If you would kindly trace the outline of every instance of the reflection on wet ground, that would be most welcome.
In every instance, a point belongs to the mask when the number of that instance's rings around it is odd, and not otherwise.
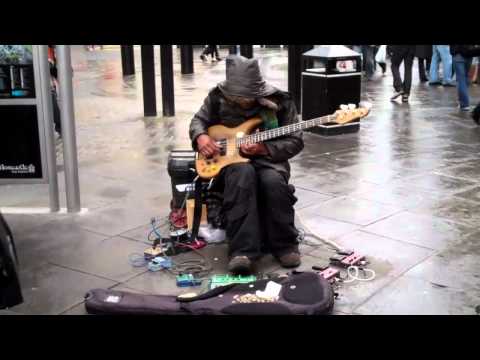
[[[419,83],[415,70],[410,104],[390,103],[392,77],[379,77],[362,84],[362,98],[373,103],[372,115],[363,120],[359,133],[329,137],[305,133],[305,150],[292,161],[292,182],[297,189],[297,210],[307,225],[319,235],[366,254],[378,277],[369,283],[354,283],[341,288],[335,312],[363,314],[475,314],[480,304],[479,234],[477,228],[480,218],[480,131],[466,114],[456,110],[456,88],[431,87]],[[143,118],[141,72],[139,49],[135,50],[136,75],[122,79],[119,48],[111,45],[102,51],[85,52],[82,47],[73,47],[74,83],[82,205],[91,209],[86,215],[7,215],[18,243],[26,303],[12,310],[16,313],[85,313],[82,303],[84,292],[93,287],[109,287],[137,292],[179,293],[170,275],[131,268],[127,261],[128,253],[144,251],[149,218],[168,214],[171,189],[165,163],[172,148],[189,148],[188,125],[193,113],[199,108],[208,90],[224,79],[225,63],[202,63],[195,53],[194,75],[181,76],[178,50],[174,49],[175,91],[177,115],[171,118]],[[46,206],[48,202],[47,186],[43,185],[0,186],[0,206]],[[284,90],[287,86],[287,53],[284,49],[255,50],[266,78],[274,85]],[[325,246],[302,245],[304,271],[326,261],[331,253]],[[225,246],[219,245],[203,250],[207,256],[219,259],[216,272],[225,272],[226,257]],[[282,271],[269,256],[258,265],[259,272]],[[156,47],[157,91],[157,108],[161,111],[159,51]],[[470,89],[474,103],[479,99],[480,89],[474,85]],[[63,171],[60,165],[60,188],[64,190]]]

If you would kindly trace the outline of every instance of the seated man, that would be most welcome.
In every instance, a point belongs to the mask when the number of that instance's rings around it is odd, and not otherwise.
[[[226,232],[229,243],[229,271],[235,274],[247,274],[251,272],[252,261],[261,258],[263,249],[270,251],[282,266],[289,268],[301,265],[297,239],[298,233],[294,225],[294,204],[296,200],[293,194],[293,187],[288,185],[290,170],[288,160],[299,153],[304,147],[301,131],[290,134],[261,143],[242,145],[240,149],[242,155],[251,159],[248,163],[233,164],[225,167],[215,181],[223,190],[224,197],[222,208],[226,218]],[[263,119],[262,131],[298,122],[296,108],[290,95],[267,84],[262,78],[257,60],[236,56],[228,56],[226,64],[226,80],[211,90],[200,109],[193,118],[190,125],[190,136],[193,148],[208,158],[219,154],[220,149],[214,140],[208,136],[207,131],[210,126],[220,124],[229,127],[236,127],[252,117],[259,116]]]

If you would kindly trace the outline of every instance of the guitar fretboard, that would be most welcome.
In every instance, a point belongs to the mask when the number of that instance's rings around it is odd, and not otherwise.
[[[328,115],[322,117],[304,121],[289,125],[261,132],[254,133],[250,135],[237,139],[236,144],[237,148],[244,144],[251,144],[260,142],[290,134],[297,131],[321,125],[327,123],[331,122],[337,117],[334,115]]]

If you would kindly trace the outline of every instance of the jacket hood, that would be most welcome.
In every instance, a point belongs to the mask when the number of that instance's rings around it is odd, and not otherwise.
[[[261,74],[257,59],[248,59],[242,56],[234,55],[229,55],[226,60],[226,80],[218,84],[219,89],[226,95],[247,97],[254,98],[263,98],[269,96],[278,91],[276,88],[266,83]]]

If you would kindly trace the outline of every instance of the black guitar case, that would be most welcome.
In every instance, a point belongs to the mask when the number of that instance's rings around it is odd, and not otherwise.
[[[152,315],[317,315],[328,314],[332,311],[334,303],[334,293],[330,284],[321,276],[313,272],[292,273],[289,277],[270,279],[258,280],[249,284],[233,284],[216,288],[198,296],[184,299],[175,296],[157,295],[141,295],[120,291],[97,289],[89,291],[86,295],[85,305],[87,312],[91,314]],[[246,294],[254,294],[258,290],[264,291],[268,281],[273,281],[281,285],[278,301],[270,302],[253,302],[245,303],[237,301],[239,297]]]

